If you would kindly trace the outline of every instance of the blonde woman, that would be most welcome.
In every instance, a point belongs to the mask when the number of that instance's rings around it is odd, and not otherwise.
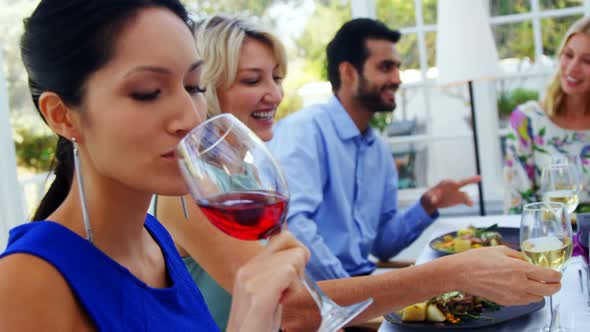
[[[287,71],[287,63],[286,54],[283,44],[270,32],[263,27],[259,25],[241,18],[231,18],[220,16],[215,16],[198,23],[195,32],[195,39],[203,42],[198,44],[198,52],[206,61],[206,66],[202,74],[202,79],[206,84],[207,89],[206,98],[209,117],[222,113],[231,113],[241,120],[263,140],[268,142],[272,137],[272,127],[276,110],[283,98],[283,94],[281,82]]]
[[[320,282],[320,287],[338,303],[346,305],[372,297],[375,302],[352,323],[380,316],[403,306],[429,298],[451,290],[460,289],[480,295],[502,304],[522,304],[541,300],[542,295],[553,294],[559,287],[559,273],[526,263],[517,253],[506,248],[487,248],[451,256],[426,264],[384,274],[325,281]],[[287,71],[283,48],[278,40],[261,27],[243,19],[216,16],[197,23],[196,35],[197,47],[206,64],[203,69],[201,82],[208,88],[206,94],[209,115],[230,111],[245,123],[264,140],[269,140],[273,134],[271,125],[275,110],[282,98],[281,80]],[[238,269],[265,248],[259,242],[238,240],[226,235],[210,224],[195,204],[188,204],[188,221],[185,217],[178,197],[160,197],[157,206],[157,216],[173,236],[214,317],[222,328],[229,303],[228,297],[235,279],[239,277]],[[320,322],[319,312],[313,300],[305,290],[289,293],[283,300],[282,329],[288,331],[316,331]]]
[[[205,65],[201,74],[201,81],[206,89],[207,112],[209,117],[225,112],[231,113],[243,122],[261,138],[266,141],[272,139],[272,128],[276,110],[283,97],[281,82],[286,73],[286,57],[283,45],[277,38],[263,27],[247,20],[235,17],[214,16],[196,23],[195,32],[198,53],[203,58]],[[230,276],[225,271],[225,267],[234,272],[261,248],[257,243],[248,243],[236,240],[222,233],[209,223],[196,207],[191,206],[188,213],[189,221],[185,222],[179,198],[159,197],[156,211],[157,216],[170,231],[177,242],[179,250],[184,257],[184,262],[203,295],[213,316],[221,330],[225,330],[230,309],[231,297],[229,292],[233,283],[233,272]],[[245,260],[238,259],[239,264],[232,264],[231,256],[243,256]],[[236,244],[232,246],[225,243],[221,249],[217,242],[226,240]],[[221,287],[207,272],[212,273],[226,288]],[[218,274],[218,268],[224,268],[223,272]],[[200,266],[207,266],[207,271]]]
[[[538,193],[540,177],[543,166],[548,164],[552,156],[559,155],[579,156],[582,164],[582,183],[590,181],[588,164],[590,160],[590,18],[582,18],[571,26],[563,39],[557,53],[559,62],[558,68],[548,88],[546,96],[542,103],[531,101],[517,107],[511,115],[510,122],[512,132],[507,139],[507,152],[504,171],[506,184],[505,211],[511,213],[520,213],[523,205],[540,199]],[[581,201],[588,201],[589,195],[586,185],[580,196]]]

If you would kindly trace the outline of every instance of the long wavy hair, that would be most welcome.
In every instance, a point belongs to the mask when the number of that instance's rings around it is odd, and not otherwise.
[[[545,97],[543,101],[543,109],[549,116],[553,116],[563,111],[563,106],[565,93],[564,92],[561,85],[561,69],[559,65],[550,83]],[[573,35],[578,34],[584,34],[590,37],[590,17],[585,17],[578,20],[571,25],[561,42],[557,52],[557,58],[559,59],[562,55],[565,47]]]

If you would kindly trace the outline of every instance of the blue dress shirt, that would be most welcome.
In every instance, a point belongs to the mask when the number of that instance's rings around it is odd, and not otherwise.
[[[368,259],[370,253],[382,260],[388,260],[416,239],[426,227],[430,225],[437,214],[432,217],[427,214],[419,202],[403,212],[397,211],[397,173],[390,148],[370,127],[363,135],[335,96],[325,104],[314,105],[291,115],[276,124],[273,141],[269,142],[269,147],[283,169],[289,185],[290,199],[287,221],[289,230],[310,249],[312,256],[308,265],[308,271],[315,280],[342,278],[370,273],[375,269],[375,264]]]

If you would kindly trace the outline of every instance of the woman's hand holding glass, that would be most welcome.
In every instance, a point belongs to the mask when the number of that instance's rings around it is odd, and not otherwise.
[[[224,113],[206,121],[191,131],[180,143],[177,150],[180,166],[192,196],[203,212],[216,227],[230,236],[245,240],[267,239],[272,235],[279,233],[286,217],[289,195],[286,181],[280,168],[258,136],[231,114]],[[336,331],[364,310],[372,301],[371,299],[345,307],[339,306],[329,299],[308,276],[304,274],[304,284],[318,305],[322,319],[319,331],[325,332]],[[275,251],[274,256],[269,254],[258,260],[270,260],[281,253]],[[277,266],[268,268],[280,270],[286,266],[276,259]],[[267,294],[258,294],[259,298],[269,299]],[[265,252],[274,250],[266,247]],[[286,287],[286,283],[278,283]]]
[[[282,309],[276,306],[287,297],[298,290],[301,286],[301,280],[303,276],[305,267],[310,255],[309,251],[286,230],[270,239],[268,244],[263,251],[238,270],[232,294],[233,298],[230,319],[228,326],[228,331],[278,331],[280,327]],[[251,319],[255,317],[273,317],[270,319]]]

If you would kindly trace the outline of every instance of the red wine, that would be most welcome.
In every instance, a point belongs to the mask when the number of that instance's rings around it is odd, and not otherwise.
[[[197,200],[197,204],[212,223],[219,229],[229,235],[239,239],[248,240],[264,239],[276,232],[280,231],[281,225],[286,213],[287,199],[277,193],[265,191],[243,191],[223,194],[207,199],[203,199]]]

